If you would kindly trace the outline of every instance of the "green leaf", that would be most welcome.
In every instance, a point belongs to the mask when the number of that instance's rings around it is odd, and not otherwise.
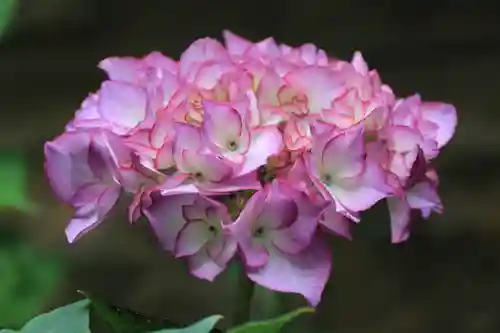
[[[35,207],[28,197],[28,175],[26,157],[22,151],[14,150],[5,150],[0,152],[0,184],[2,184],[2,188],[0,192],[0,208],[14,208],[24,212],[32,212]],[[4,0],[0,0],[1,4]]]
[[[315,309],[308,307],[300,308],[296,310],[276,318],[258,322],[251,322],[235,328],[231,329],[228,333],[278,333],[282,331],[283,326],[294,319],[300,315],[308,313],[313,313]]]
[[[91,301],[92,307],[100,317],[106,321],[110,325],[114,332],[119,333],[126,333],[130,332],[133,328],[134,324],[132,320],[122,315],[122,316],[119,315],[117,310],[112,308],[102,300],[88,293],[80,292]]]
[[[17,0],[0,0],[0,39],[6,31],[12,19],[15,9],[17,2]]]
[[[52,311],[38,316],[30,321],[21,329],[20,333],[90,333],[89,324],[89,312],[88,308],[89,304],[89,300],[83,300],[78,302],[58,308]]]
[[[158,331],[152,332],[150,333],[210,333],[214,328],[218,321],[222,320],[222,316],[218,315],[212,315],[214,316],[207,317],[188,327],[175,329],[166,329]]]
[[[114,333],[142,333],[167,327],[176,327],[172,323],[164,319],[157,319],[150,318],[126,309],[116,307],[109,304],[107,302],[96,296],[87,292],[78,291],[91,301],[91,309],[110,327]]]

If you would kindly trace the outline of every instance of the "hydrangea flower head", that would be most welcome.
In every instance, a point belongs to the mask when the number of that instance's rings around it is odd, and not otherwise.
[[[228,31],[223,32],[225,44],[210,38],[195,40],[176,61],[156,51],[142,57],[111,57],[100,61],[99,66],[108,76],[99,89],[84,100],[63,133],[45,144],[46,172],[53,189],[60,199],[74,208],[74,215],[66,230],[68,241],[73,242],[103,222],[122,194],[130,198],[128,214],[131,223],[143,216],[148,220],[163,249],[178,259],[187,261],[190,273],[197,277],[211,281],[224,270],[235,256],[241,258],[249,279],[271,290],[301,294],[314,306],[318,304],[331,272],[332,256],[324,236],[334,235],[352,239],[350,229],[361,220],[361,214],[383,199],[388,205],[393,243],[404,241],[410,236],[410,212],[419,210],[425,219],[433,212],[442,213],[443,207],[437,191],[438,177],[431,163],[453,136],[457,122],[456,109],[449,103],[423,101],[418,94],[399,98],[374,69],[370,69],[360,52],[355,52],[350,61],[329,58],[326,52],[309,43],[297,47],[279,44],[271,37],[255,43]]]

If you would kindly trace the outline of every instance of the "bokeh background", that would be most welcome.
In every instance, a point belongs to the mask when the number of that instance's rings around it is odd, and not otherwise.
[[[12,23],[0,42],[0,202],[4,207],[0,212],[0,327],[18,327],[33,315],[79,298],[76,289],[90,291],[116,305],[186,324],[210,314],[220,313],[230,317],[236,288],[225,273],[212,284],[190,278],[183,263],[172,261],[159,249],[145,223],[130,227],[120,209],[100,227],[72,246],[66,244],[63,231],[71,211],[56,200],[43,176],[42,143],[58,134],[88,92],[96,90],[104,76],[95,65],[109,55],[143,55],[156,49],[176,58],[196,38],[208,36],[219,38],[224,28],[254,40],[274,36],[278,41],[294,45],[312,41],[335,57],[350,58],[354,50],[361,50],[370,66],[379,69],[383,79],[401,96],[418,92],[427,100],[441,100],[457,105],[459,120],[456,136],[438,160],[445,214],[426,221],[415,221],[412,239],[398,246],[389,244],[388,216],[383,205],[367,215],[356,231],[355,242],[333,239],[334,270],[317,313],[287,329],[287,333],[443,332],[500,332],[500,172],[500,4],[486,0],[428,0],[424,1],[380,0],[254,0],[250,1],[218,0],[18,0]],[[255,317],[264,316],[265,303],[255,303]],[[299,300],[285,297],[286,307],[293,308]]]

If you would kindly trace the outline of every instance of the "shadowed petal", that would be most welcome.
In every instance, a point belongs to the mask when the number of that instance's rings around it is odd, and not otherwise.
[[[388,206],[391,220],[391,243],[398,243],[406,241],[409,237],[410,233],[409,227],[410,223],[410,207],[406,201],[396,197],[392,197],[387,199]]]
[[[205,221],[201,220],[199,221],[191,221],[185,225],[179,233],[176,243],[175,254],[177,258],[185,256],[189,256],[194,254],[200,250],[209,240],[213,236],[209,230],[208,226],[209,227]]]

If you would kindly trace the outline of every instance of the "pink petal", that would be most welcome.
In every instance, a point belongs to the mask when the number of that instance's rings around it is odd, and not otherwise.
[[[368,75],[369,68],[362,55],[360,51],[356,51],[353,56],[351,63],[359,74],[364,75]]]
[[[309,125],[309,121],[305,119],[300,119],[293,118],[286,123],[283,136],[286,146],[289,150],[295,151],[305,149],[309,149],[311,145],[311,135]]]
[[[133,129],[146,118],[147,98],[146,91],[138,86],[133,85],[128,83],[111,81],[105,81],[101,87],[99,105],[99,111],[104,119],[118,126],[113,130],[120,134],[125,134],[127,129]]]
[[[409,127],[403,126],[391,126],[384,131],[383,138],[387,139],[387,147],[391,150],[402,153],[411,151],[415,149],[417,145],[421,144],[422,138],[418,130]]]
[[[101,187],[101,191],[97,197],[93,195],[95,199],[77,209],[74,216],[65,230],[68,241],[72,243],[79,239],[84,234],[91,230],[104,220],[109,212],[114,206],[118,199],[120,194],[120,188],[118,187],[111,188]]]
[[[267,264],[270,256],[268,250],[264,244],[249,238],[244,238],[246,239],[238,240],[238,245],[241,251],[245,264],[250,267],[261,267]]]
[[[272,107],[277,107],[281,104],[278,98],[278,93],[281,87],[287,83],[274,72],[268,69],[265,73],[261,79],[257,88],[256,94],[257,100],[260,109]]]
[[[300,216],[289,228],[273,231],[272,238],[273,245],[282,252],[289,254],[297,254],[305,249],[311,242],[318,225],[318,216]]]
[[[174,193],[171,195],[167,195],[163,196],[159,195],[155,196],[152,203],[149,207],[143,209],[143,213],[148,219],[157,237],[165,250],[170,251],[174,251],[177,238],[179,233],[186,223],[183,214],[182,207],[186,205],[192,205],[197,196],[196,194],[180,194]]]
[[[167,170],[172,168],[175,166],[174,155],[173,148],[174,150],[174,145],[173,141],[166,141],[163,145],[158,151],[156,157],[155,164],[155,168],[159,170]]]
[[[430,182],[420,182],[406,192],[407,196],[408,203],[411,208],[418,209],[424,209],[428,208],[441,213],[442,208],[442,204],[438,194],[434,186],[432,186]]]
[[[346,238],[350,240],[352,239],[350,228],[351,222],[346,219],[344,215],[336,211],[335,203],[331,203],[325,210],[322,217],[318,222],[331,232],[335,234]]]
[[[261,226],[255,224],[258,222],[258,216],[264,207],[265,202],[267,195],[267,191],[261,190],[253,195],[247,202],[243,210],[236,221],[228,227],[236,239],[246,264],[251,267],[259,267],[265,265],[269,256],[267,249],[261,241],[254,239],[254,231]]]
[[[107,126],[106,121],[102,119],[101,115],[98,110],[99,102],[99,93],[90,93],[81,104],[81,108],[76,111],[74,119],[66,126],[66,131],[75,130],[78,128],[88,128],[103,127]]]
[[[337,199],[340,204],[337,208],[337,211],[341,212],[343,208],[355,212],[363,211],[373,206],[375,203],[391,194],[391,188],[385,184],[385,175],[380,167],[376,163],[368,162],[364,172],[360,177],[339,180],[337,184],[330,184],[327,188],[330,194]]]
[[[285,76],[285,80],[290,83],[293,87],[307,95],[309,103],[309,109],[311,114],[318,114],[331,106],[333,99],[341,95],[345,88],[345,78],[338,72],[333,71],[327,68],[323,67],[309,66],[311,67],[303,67],[291,72]]]
[[[220,84],[220,81],[223,76],[224,75],[234,70],[234,64],[227,60],[225,61],[209,62],[200,66],[200,67],[194,78],[193,82],[198,88],[206,90],[211,90],[216,89],[218,84]]]
[[[313,146],[313,156],[320,167],[325,172],[329,173],[331,177],[338,178],[354,177],[359,175],[363,171],[364,165],[364,141],[363,134],[360,128],[356,128],[354,129],[345,131],[331,138],[325,145],[321,151],[319,146],[316,150]]]
[[[262,188],[261,184],[257,176],[257,172],[253,171],[233,178],[230,178],[224,181],[216,183],[211,183],[197,184],[197,185],[203,193],[210,194],[226,194],[231,193],[237,191],[250,190],[254,190],[258,191]]]
[[[294,255],[285,254],[276,249],[271,252],[267,264],[259,268],[249,268],[247,272],[249,278],[256,283],[264,287],[275,291],[282,292],[298,293],[304,296],[312,306],[316,306],[320,301],[325,286],[329,278],[331,270],[331,256],[330,249],[321,234],[317,234],[310,246],[298,254]]]
[[[276,127],[272,126],[265,126],[252,131],[251,142],[248,151],[245,156],[245,161],[243,166],[239,173],[240,174],[244,174],[253,171],[266,164],[268,157],[278,154],[282,149],[283,145],[282,140],[282,135]]]
[[[199,183],[218,183],[229,179],[233,171],[232,165],[214,155],[199,152],[192,150],[183,150],[176,161],[177,166],[179,171],[190,174],[196,177],[194,180]]]
[[[90,135],[86,132],[75,132],[73,133],[65,133],[58,137],[54,140],[46,143],[44,147],[45,159],[45,170],[51,185],[55,193],[65,202],[69,202],[78,189],[94,178],[91,170],[87,163],[88,159],[88,150],[90,143]]]
[[[198,150],[203,147],[202,140],[202,136],[201,131],[197,127],[190,125],[186,124],[176,123],[175,126],[175,130],[176,134],[174,148],[174,153],[178,153],[181,150],[189,149],[190,150]]]
[[[150,139],[151,135],[150,130],[142,129],[135,132],[123,139],[126,145],[138,152],[144,153],[151,156],[154,149],[151,144]]]
[[[223,103],[218,103],[204,100],[203,105],[205,111],[204,115],[203,130],[206,137],[213,143],[220,148],[226,150],[231,149],[230,144],[231,142],[238,146],[233,149],[236,150],[242,150],[246,151],[247,147],[240,147],[241,144],[249,145],[248,144],[248,130],[243,122],[242,116],[231,105]],[[241,140],[245,136],[247,140]]]
[[[179,60],[179,74],[181,78],[183,78],[189,82],[194,82],[195,77],[201,66],[206,63],[212,61],[230,61],[229,54],[223,46],[216,40],[208,38],[203,38],[195,41],[184,51]]]
[[[215,262],[208,254],[206,248],[204,248],[188,258],[188,263],[191,274],[198,278],[203,279],[209,281],[213,281],[225,268],[225,266],[222,266]]]
[[[202,221],[191,221],[185,225],[179,233],[176,243],[175,250],[175,255],[177,258],[192,255],[199,251],[209,240],[212,236],[208,225],[205,221],[201,220]]]
[[[160,52],[156,51],[153,51],[144,57],[142,60],[149,65],[158,68],[163,69],[171,73],[176,73],[177,69],[177,65],[176,61],[172,60],[171,58],[167,57]]]
[[[226,47],[231,55],[236,55],[240,56],[244,54],[246,50],[248,50],[252,45],[252,43],[245,39],[235,34],[228,30],[224,30],[223,35]]]
[[[156,121],[150,132],[150,142],[153,147],[159,149],[164,143],[164,142],[170,139],[173,139],[175,135],[177,126],[174,122],[171,114],[166,112],[166,110],[159,110],[156,115]]]
[[[410,233],[409,224],[410,226],[410,208],[407,202],[396,197],[387,198],[387,202],[390,214],[391,222],[391,239],[392,243],[398,243],[406,241],[409,237]]]
[[[220,266],[224,266],[233,258],[236,253],[237,249],[237,243],[233,236],[229,234],[222,234],[215,239],[210,242],[207,246],[207,252],[212,259]]]
[[[282,188],[286,188],[286,184],[283,184],[277,181],[274,181],[263,189],[267,192],[266,202],[261,213],[259,214],[258,218],[265,226],[265,227],[270,229],[287,228],[297,220],[299,212],[299,209],[297,204],[292,196],[287,196],[288,192],[295,191],[291,189],[282,190]]]
[[[101,61],[98,65],[98,67],[105,71],[111,80],[129,82],[131,83],[136,81],[137,73],[142,66],[141,60],[131,57],[110,57]]]
[[[176,76],[175,75],[165,74],[162,80],[163,103],[164,106],[168,105],[171,100],[173,96],[179,88],[179,84]]]
[[[428,102],[421,105],[422,111],[422,115],[425,119],[438,125],[438,131],[437,129],[436,139],[439,148],[442,147],[448,143],[454,135],[457,124],[457,113],[455,108],[453,105],[444,103],[435,103]]]
[[[266,63],[280,56],[281,55],[280,50],[274,39],[272,37],[268,37],[254,44],[245,52],[244,56],[252,58],[258,59]]]

